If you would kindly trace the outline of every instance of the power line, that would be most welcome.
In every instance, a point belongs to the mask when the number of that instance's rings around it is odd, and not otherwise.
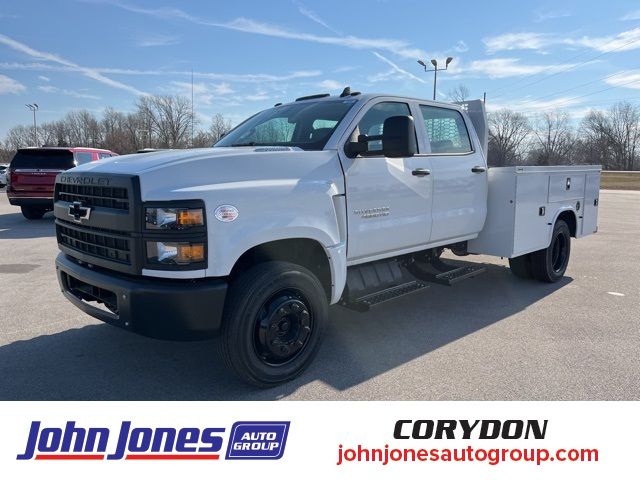
[[[539,110],[530,110],[529,113],[542,113],[554,110],[566,103],[575,100],[588,97],[593,95],[607,91],[624,86],[634,83],[640,82],[640,79],[634,80],[617,85],[605,88],[600,90],[577,96],[572,97],[565,99],[558,103],[547,109]],[[519,111],[522,113],[527,113],[526,109],[525,111]]]
[[[562,93],[575,90],[584,86],[592,84],[616,76],[620,74],[620,71],[612,74],[592,80],[563,90],[539,97],[534,98],[521,102],[520,105],[524,105],[525,104],[534,102],[555,96]]]
[[[535,81],[526,84],[512,90],[513,92],[529,86],[534,85],[548,79],[575,69],[580,67],[594,60],[632,44],[640,41],[640,38],[636,38],[617,47],[606,51],[585,60],[584,61],[561,70],[545,76]],[[561,65],[572,59],[583,55],[582,53],[569,58],[561,63],[553,65],[547,68],[553,68]],[[517,84],[520,80],[498,90],[497,92],[503,91],[513,85]],[[615,38],[604,44],[603,47],[612,43],[619,39]],[[495,95],[496,92],[491,92]],[[537,75],[543,74],[541,73]]]

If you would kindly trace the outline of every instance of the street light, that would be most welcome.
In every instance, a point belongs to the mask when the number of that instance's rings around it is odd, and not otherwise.
[[[449,65],[453,59],[453,57],[447,57],[445,65],[445,68],[437,68],[437,59],[432,59],[431,62],[434,68],[430,70],[427,70],[427,65],[424,61],[419,59],[418,62],[424,68],[425,72],[434,71],[434,81],[433,96],[433,100],[437,100],[436,99],[437,72],[440,71],[447,70]]]
[[[39,108],[38,104],[36,103],[32,103],[34,104],[26,104],[27,108],[29,108],[33,113],[34,133],[34,146],[38,146],[37,133],[36,112]]]

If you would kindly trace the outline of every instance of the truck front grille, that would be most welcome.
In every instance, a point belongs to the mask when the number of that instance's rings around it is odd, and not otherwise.
[[[93,207],[103,207],[126,211],[129,211],[129,203],[128,192],[126,188],[70,184],[59,183],[58,186],[56,199],[68,202],[80,201],[84,206]]]
[[[127,265],[131,265],[131,260],[132,252],[131,245],[132,241],[126,232],[117,231],[85,226],[77,226],[69,222],[59,220],[56,222],[58,242],[62,245],[74,250],[90,255],[104,259],[113,261]]]

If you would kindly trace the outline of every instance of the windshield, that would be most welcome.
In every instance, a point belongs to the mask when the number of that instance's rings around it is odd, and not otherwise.
[[[214,147],[254,146],[284,146],[299,147],[305,150],[322,150],[340,121],[354,104],[355,100],[339,100],[335,101],[306,102],[290,104],[272,108],[258,113],[241,124],[215,144]]]

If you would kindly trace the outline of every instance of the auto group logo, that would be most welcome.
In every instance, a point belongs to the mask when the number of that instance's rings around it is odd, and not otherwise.
[[[69,421],[62,427],[50,426],[44,427],[40,421],[32,421],[24,452],[17,455],[16,460],[106,460],[110,461],[131,460],[219,460],[225,442],[227,429],[223,427],[210,427],[204,428],[186,427],[180,428],[136,426],[130,421],[122,421],[119,430],[103,427],[88,427],[78,426],[75,421]],[[275,460],[283,458],[290,422],[253,421],[255,422],[237,422],[231,427],[226,450],[225,460]]]

